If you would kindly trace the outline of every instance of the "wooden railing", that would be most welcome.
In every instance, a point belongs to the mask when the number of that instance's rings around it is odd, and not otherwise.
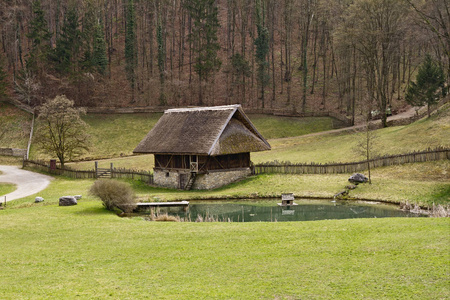
[[[98,173],[95,169],[89,170],[79,170],[68,167],[61,168],[58,166],[55,168],[51,168],[49,163],[45,161],[39,160],[26,160],[22,163],[24,167],[29,166],[36,168],[42,171],[57,175],[62,175],[67,177],[80,179],[99,178]],[[149,171],[137,170],[133,170],[118,168],[110,168],[109,171],[110,178],[125,178],[129,179],[142,181],[148,184],[153,184],[153,174]]]
[[[302,174],[327,174],[350,173],[360,172],[366,170],[367,170],[367,161],[360,161],[358,162],[340,163],[318,164],[314,163],[308,164],[299,164],[272,162],[254,165],[254,174],[269,173]],[[450,159],[450,148],[438,148],[432,150],[420,151],[404,154],[380,157],[369,160],[370,167],[373,168],[403,164],[408,163],[424,162]]]

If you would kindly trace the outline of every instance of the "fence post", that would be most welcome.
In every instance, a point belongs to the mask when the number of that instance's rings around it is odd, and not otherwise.
[[[98,161],[95,161],[95,178],[97,178],[98,174]]]
[[[115,177],[113,175],[113,163],[110,163],[110,174],[111,178]]]

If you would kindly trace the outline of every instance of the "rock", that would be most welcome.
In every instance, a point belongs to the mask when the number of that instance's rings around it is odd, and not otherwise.
[[[80,200],[82,197],[82,195],[74,195],[74,197],[76,200]]]
[[[348,191],[345,190],[340,192],[336,194],[335,194],[333,198],[336,199],[346,199],[348,195]]]
[[[68,206],[77,205],[77,201],[75,197],[73,196],[63,196],[59,198],[59,206]]]
[[[35,199],[35,203],[39,203],[44,201],[44,198],[40,197],[36,197]]]
[[[351,175],[349,179],[347,180],[350,182],[357,185],[357,184],[362,183],[368,182],[368,178],[362,174],[358,173],[354,173],[356,174]]]

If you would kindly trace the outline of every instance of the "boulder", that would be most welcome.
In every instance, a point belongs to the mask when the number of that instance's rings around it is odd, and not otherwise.
[[[36,197],[35,199],[35,203],[39,203],[44,201],[44,198],[40,197]]]
[[[76,200],[80,200],[82,197],[82,195],[74,195],[74,197]]]
[[[356,174],[351,175],[348,181],[354,184],[356,184],[368,182],[368,178],[364,175],[359,173],[354,173]]]
[[[77,205],[77,201],[75,197],[73,196],[63,196],[59,198],[59,206],[68,206]]]

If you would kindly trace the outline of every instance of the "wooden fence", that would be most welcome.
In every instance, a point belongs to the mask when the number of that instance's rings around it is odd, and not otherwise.
[[[51,168],[49,163],[45,161],[37,160],[24,160],[23,166],[31,166],[40,170],[51,174],[67,176],[67,177],[81,179],[98,178],[97,173],[95,169],[89,170],[77,170],[66,166],[64,169],[59,167]],[[134,180],[138,180],[144,182],[148,184],[153,184],[153,174],[149,171],[135,170],[112,168],[110,174],[110,178],[125,178]]]
[[[367,170],[367,161],[358,161],[360,162],[320,164],[300,164],[280,163],[272,162],[254,165],[254,174],[269,173],[302,174],[328,174],[351,173],[359,172]],[[414,152],[406,154],[379,157],[369,160],[370,167],[373,168],[411,163],[433,161],[450,159],[450,148],[439,148],[437,149],[424,151]]]
[[[299,174],[329,174],[352,173],[359,172],[367,170],[367,161],[358,161],[360,162],[320,164],[297,164],[270,162],[254,165],[253,174],[272,173]],[[375,168],[402,164],[443,160],[450,159],[450,148],[439,148],[434,150],[420,151],[404,154],[379,157],[368,161],[371,168]],[[81,179],[92,178],[98,178],[98,174],[95,169],[91,170],[77,170],[67,167],[63,169],[59,167],[51,168],[49,163],[41,161],[24,160],[23,165],[33,167],[51,174],[67,176],[68,177]],[[147,184],[154,184],[153,174],[149,171],[124,169],[110,167],[110,178],[123,178],[141,181]]]
[[[0,148],[0,155],[5,156],[23,157],[26,155],[27,151],[26,149],[10,148]]]
[[[39,160],[24,160],[23,165],[25,167],[31,166],[32,167],[45,172],[56,175],[60,175],[72,178],[83,179],[96,178],[95,170],[76,170],[68,167],[62,168],[58,167],[54,168],[51,168],[49,163],[45,161]]]

